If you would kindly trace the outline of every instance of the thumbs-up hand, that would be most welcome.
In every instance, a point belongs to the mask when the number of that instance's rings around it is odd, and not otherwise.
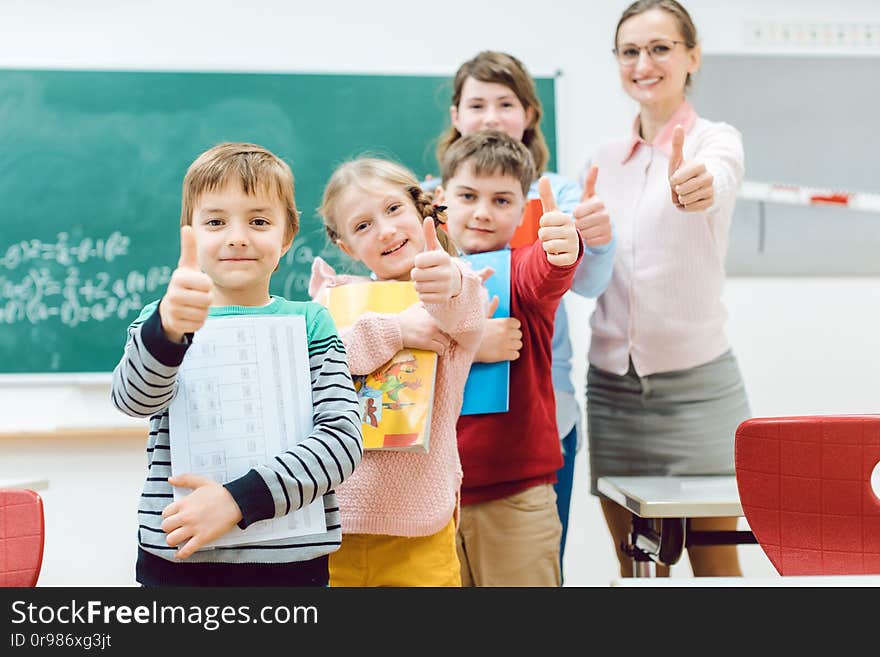
[[[538,188],[543,210],[538,235],[549,262],[556,266],[562,267],[570,265],[577,261],[580,248],[580,237],[572,217],[559,210],[556,204],[549,180],[542,176],[539,181]]]
[[[206,321],[212,300],[213,283],[210,277],[200,270],[197,255],[196,240],[192,226],[181,226],[180,240],[181,250],[178,264],[170,279],[166,292],[159,304],[160,321],[167,338],[173,342],[181,342],[185,334],[197,331]]]
[[[595,193],[595,186],[598,175],[598,166],[592,165],[586,178],[584,191],[580,203],[573,209],[573,216],[576,227],[585,244],[590,247],[602,246],[609,243],[612,238],[612,230],[610,217],[603,201]]]
[[[713,177],[707,170],[703,163],[696,161],[683,161],[684,130],[680,125],[676,125],[673,131],[672,146],[668,172],[672,201],[677,208],[686,211],[700,211],[705,210],[712,206],[714,199]]]
[[[425,238],[425,251],[416,255],[411,273],[411,277],[415,284],[415,289],[423,303],[430,304],[437,304],[444,303],[461,291],[462,284],[461,273],[449,254],[441,248],[436,231],[433,217],[426,217],[423,222],[423,227]]]

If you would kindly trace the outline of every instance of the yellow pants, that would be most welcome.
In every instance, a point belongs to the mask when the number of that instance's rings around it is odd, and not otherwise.
[[[446,527],[433,535],[422,537],[404,537],[368,534],[343,534],[342,546],[329,556],[330,587],[457,587],[461,586],[461,570],[456,550],[454,518]]]

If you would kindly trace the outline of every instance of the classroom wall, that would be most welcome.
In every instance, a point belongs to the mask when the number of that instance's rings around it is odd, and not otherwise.
[[[520,57],[536,75],[559,71],[557,114],[560,172],[575,177],[599,142],[629,129],[635,108],[620,90],[611,49],[616,18],[628,2],[565,0],[540,5],[522,0],[417,4],[400,0],[373,3],[261,1],[245,5],[225,0],[160,1],[128,6],[107,0],[78,2],[75,9],[47,0],[16,3],[0,0],[0,66],[87,69],[271,71],[452,74],[460,63],[485,47],[508,51]],[[136,520],[134,512],[144,472],[143,442],[136,433],[146,426],[122,416],[109,405],[109,386],[99,379],[67,383],[0,379],[0,434],[47,430],[58,424],[132,428],[119,439],[71,432],[60,436],[0,438],[0,477],[26,473],[48,476],[51,486],[46,491],[47,539],[41,585],[132,585]],[[728,333],[738,355],[755,415],[877,412],[880,363],[880,278],[729,278],[724,297],[729,314]],[[835,4],[832,18],[827,1],[746,0],[691,0],[687,4],[701,33],[705,52],[727,53],[776,51],[747,44],[745,21],[791,21],[880,22],[880,5],[874,0],[843,0]],[[616,564],[597,502],[587,494],[588,468],[583,449],[578,456],[566,567],[568,585],[607,585],[615,576]],[[581,398],[592,301],[567,294],[575,358],[574,379]],[[745,574],[763,577],[774,572],[757,546],[743,546],[741,552]],[[686,576],[684,563],[672,574]]]

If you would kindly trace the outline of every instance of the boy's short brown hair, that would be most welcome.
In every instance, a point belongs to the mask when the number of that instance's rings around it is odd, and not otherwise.
[[[513,138],[503,132],[495,130],[482,130],[458,139],[449,146],[444,155],[441,165],[442,184],[446,186],[448,181],[452,179],[461,166],[469,162],[472,166],[474,174],[481,177],[499,174],[512,176],[520,181],[524,196],[528,196],[528,191],[535,177],[535,169],[532,157],[527,147],[519,140]]]
[[[258,189],[275,196],[280,200],[285,209],[287,221],[285,237],[292,241],[299,230],[299,216],[295,203],[295,190],[293,173],[287,163],[267,149],[251,143],[229,142],[216,145],[198,156],[187,171],[183,183],[180,225],[190,225],[197,200],[203,192],[215,190],[236,179],[240,182],[245,193],[251,196]]]

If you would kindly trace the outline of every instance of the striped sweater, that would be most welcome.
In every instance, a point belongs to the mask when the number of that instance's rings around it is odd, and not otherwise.
[[[161,525],[161,511],[173,501],[173,489],[166,479],[171,475],[168,408],[177,388],[177,371],[190,344],[169,342],[163,331],[156,301],[147,305],[130,327],[124,353],[113,373],[111,396],[113,404],[126,415],[151,418],[147,449],[147,475],[139,505],[139,538],[138,581],[157,583],[155,573],[142,572],[149,564],[162,565],[149,554],[171,562],[176,572],[209,564],[232,564],[253,568],[272,563],[288,573],[293,562],[307,562],[337,550],[341,542],[340,516],[334,488],[351,475],[363,456],[358,403],[347,363],[347,355],[327,309],[313,302],[292,302],[276,296],[264,307],[227,306],[210,308],[210,317],[237,315],[304,315],[306,325],[314,412],[312,433],[303,441],[237,479],[224,484],[238,504],[242,514],[241,529],[256,521],[286,515],[323,496],[327,532],[245,546],[225,547],[199,551],[180,563],[173,558],[176,548],[168,547]],[[161,566],[163,581],[168,577],[168,568]],[[283,575],[277,585],[286,583]]]

